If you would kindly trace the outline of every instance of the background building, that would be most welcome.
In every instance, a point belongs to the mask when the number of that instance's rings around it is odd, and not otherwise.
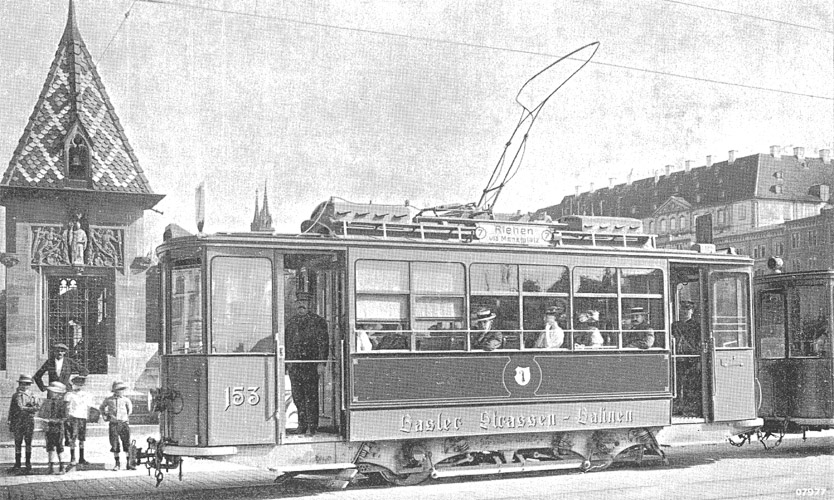
[[[658,246],[670,248],[689,248],[695,240],[695,218],[701,215],[712,214],[714,241],[719,247],[732,246],[756,259],[756,269],[763,269],[769,256],[783,256],[789,270],[797,269],[826,268],[834,265],[833,257],[821,254],[831,232],[819,225],[828,226],[831,215],[822,209],[830,206],[834,176],[829,150],[822,149],[816,157],[806,157],[804,147],[794,147],[791,155],[783,155],[781,146],[772,146],[769,154],[757,154],[736,159],[735,151],[730,151],[727,160],[715,163],[709,155],[704,166],[693,168],[688,160],[683,171],[675,171],[671,165],[651,177],[581,193],[565,197],[560,204],[538,210],[533,217],[542,217],[546,214],[554,219],[566,215],[600,215],[638,218],[642,220],[646,231],[658,235]]]

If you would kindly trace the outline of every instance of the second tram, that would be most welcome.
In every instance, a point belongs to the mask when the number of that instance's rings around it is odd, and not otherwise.
[[[761,384],[762,402],[760,415],[764,420],[762,443],[767,447],[767,438],[774,436],[778,445],[786,433],[804,433],[808,430],[824,430],[834,427],[834,362],[831,351],[832,313],[834,309],[834,270],[783,273],[779,272],[756,277],[755,282],[758,331],[758,377]]]
[[[687,428],[738,436],[758,427],[754,363],[750,259],[702,245],[700,251],[655,249],[653,236],[642,234],[639,220],[575,217],[559,222],[520,223],[416,216],[408,206],[355,204],[331,200],[319,206],[301,234],[215,234],[169,239],[158,250],[162,275],[163,338],[161,342],[161,386],[155,400],[161,415],[160,455],[212,457],[280,471],[349,470],[380,474],[394,484],[411,484],[433,477],[569,468],[602,469],[615,460],[662,459],[661,445]],[[317,360],[288,357],[288,330],[299,298],[326,324],[326,342]],[[318,428],[305,434],[288,375],[306,365],[315,383]],[[541,347],[546,313],[555,315],[562,342]],[[500,337],[485,350],[475,321],[487,316]]]

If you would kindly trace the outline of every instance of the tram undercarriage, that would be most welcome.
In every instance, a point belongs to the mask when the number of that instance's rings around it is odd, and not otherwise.
[[[484,475],[520,472],[577,469],[583,472],[602,471],[615,462],[643,463],[648,462],[667,464],[666,457],[655,437],[660,428],[611,429],[518,435],[470,436],[400,441],[367,441],[359,443],[325,442],[311,442],[278,446],[256,446],[226,447],[221,451],[232,455],[219,454],[214,456],[205,449],[194,448],[194,454],[189,453],[190,447],[170,446],[160,452],[205,457],[272,470],[280,474],[276,481],[302,474],[337,473],[331,483],[336,487],[345,487],[352,481],[375,473],[393,485],[414,485],[431,478]],[[160,470],[157,479],[162,480]]]

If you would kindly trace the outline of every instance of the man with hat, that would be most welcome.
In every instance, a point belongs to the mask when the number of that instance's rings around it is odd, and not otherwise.
[[[475,314],[474,320],[475,328],[479,330],[475,335],[472,344],[472,349],[481,349],[487,351],[499,349],[503,346],[503,336],[502,332],[492,329],[493,323],[496,316],[489,308],[481,307]]]
[[[95,406],[92,395],[84,390],[84,386],[86,381],[86,377],[78,374],[71,377],[72,389],[65,397],[68,415],[65,426],[65,443],[70,449],[70,468],[75,467],[77,464],[84,465],[88,464],[84,456],[84,449],[86,437],[86,432],[87,420],[90,408]],[[78,462],[76,464],[76,440],[79,448]]]
[[[31,394],[30,389],[33,383],[33,379],[25,375],[20,375],[16,392],[12,395],[8,416],[9,428],[14,437],[15,449],[15,464],[12,470],[16,472],[21,470],[22,446],[24,442],[26,447],[25,466],[26,473],[31,472],[32,439],[34,428],[34,417],[40,406],[38,400]]]
[[[319,420],[319,377],[324,374],[325,364],[305,361],[327,361],[329,353],[328,323],[321,317],[311,312],[305,300],[299,300],[296,305],[298,314],[288,322],[284,339],[285,343],[287,361],[303,361],[299,363],[287,362],[287,369],[290,380],[293,399],[298,411],[298,434],[304,434],[308,432],[313,436],[317,431]]]
[[[53,381],[46,387],[48,394],[47,400],[43,403],[38,417],[46,422],[45,436],[46,440],[46,450],[48,454],[48,474],[52,474],[56,473],[54,469],[53,453],[57,454],[59,464],[59,468],[56,474],[64,474],[65,471],[62,456],[64,447],[63,440],[64,436],[63,434],[66,417],[66,403],[63,399],[66,392],[66,386],[62,383],[57,381]]]
[[[44,374],[48,374],[48,384],[57,381],[62,383],[66,388],[70,383],[70,378],[73,373],[77,373],[87,377],[88,371],[84,366],[72,359],[67,357],[68,348],[66,344],[60,343],[53,344],[53,351],[52,355],[40,368],[33,376],[35,382],[41,391],[45,391],[46,388],[42,380]]]
[[[700,326],[694,318],[694,302],[690,301],[681,301],[680,306],[680,318],[672,324],[672,333],[676,342],[676,349],[678,354],[696,355],[700,353],[701,335]]]
[[[563,309],[561,309],[557,306],[551,306],[546,309],[545,314],[545,327],[536,340],[534,348],[549,348],[553,349],[563,347],[565,332],[559,325],[557,321],[559,315],[563,313]]]
[[[135,466],[130,462],[129,455],[130,438],[129,417],[133,410],[131,400],[125,394],[127,386],[124,382],[116,381],[112,385],[112,395],[105,398],[100,407],[100,411],[102,416],[105,421],[109,422],[109,439],[111,446],[111,451],[114,455],[115,462],[114,471],[120,470],[121,466],[119,455],[120,451],[120,440],[126,456],[127,470],[134,470]]]
[[[632,307],[629,313],[631,324],[630,328],[633,332],[627,338],[625,348],[631,348],[648,349],[654,345],[655,335],[648,322],[648,316],[643,307]]]

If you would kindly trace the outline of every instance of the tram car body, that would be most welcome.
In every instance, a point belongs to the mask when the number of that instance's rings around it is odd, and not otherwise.
[[[407,207],[352,204],[330,201],[320,205],[299,235],[251,233],[202,235],[167,240],[158,249],[162,276],[163,336],[161,343],[161,388],[157,397],[166,455],[212,457],[285,472],[350,469],[379,474],[395,484],[410,484],[431,477],[561,468],[603,469],[613,461],[663,457],[658,445],[676,437],[676,427],[716,431],[732,437],[760,426],[756,413],[750,258],[725,253],[655,249],[653,236],[640,233],[640,222],[586,218],[581,224],[527,223],[414,217]],[[328,323],[327,357],[314,362],[319,368],[319,426],[316,435],[301,434],[288,373],[305,362],[288,358],[285,338],[298,298],[309,300],[312,311]],[[488,308],[504,340],[493,350],[480,349],[473,313]],[[536,348],[547,309],[556,308],[564,339],[559,347]],[[696,304],[688,339],[695,349],[679,352],[671,327],[682,319],[679,303]],[[580,316],[594,310],[602,345],[589,346]],[[632,340],[651,332],[651,346],[632,347]],[[642,309],[642,327],[630,314]]]
[[[834,428],[834,362],[831,351],[832,311],[834,304],[834,270],[813,271],[769,274],[755,277],[755,286],[758,333],[757,363],[762,395],[760,414],[764,421],[763,432],[781,438],[784,434]]]

